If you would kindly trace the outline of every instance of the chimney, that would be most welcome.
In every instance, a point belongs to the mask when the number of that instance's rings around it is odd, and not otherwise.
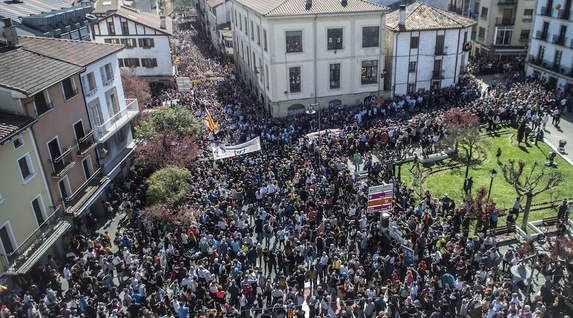
[[[340,0],[341,5],[344,7],[346,7],[348,3],[348,1],[346,0]]]
[[[4,37],[6,38],[7,44],[10,47],[15,48],[20,46],[16,28],[13,24],[11,19],[9,18],[5,18],[3,19],[4,25]]]
[[[160,16],[160,27],[161,29],[165,29],[167,28],[166,25],[166,17],[164,16]]]
[[[399,25],[405,26],[406,16],[406,5],[403,4],[399,6]]]
[[[306,10],[310,10],[310,9],[312,6],[312,0],[306,0],[306,7],[305,5]]]

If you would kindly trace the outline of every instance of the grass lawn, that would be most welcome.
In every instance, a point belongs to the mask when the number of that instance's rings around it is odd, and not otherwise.
[[[524,170],[528,173],[532,163],[537,160],[542,165],[546,160],[546,155],[553,150],[543,142],[538,142],[537,146],[531,144],[524,146],[518,147],[515,135],[516,129],[506,128],[501,130],[495,135],[486,135],[489,145],[486,158],[480,163],[470,168],[469,176],[473,176],[473,192],[480,187],[489,188],[491,179],[489,175],[490,169],[494,168],[498,173],[493,182],[491,197],[500,208],[511,208],[517,195],[515,189],[505,182],[502,174],[501,167],[497,164],[495,156],[498,146],[502,149],[501,163],[505,163],[511,158],[517,161],[522,159],[528,162]],[[430,174],[426,181],[426,186],[433,196],[441,197],[446,193],[459,203],[464,196],[463,186],[465,170],[465,163],[460,166]],[[533,204],[573,197],[573,167],[558,155],[555,160],[558,165],[558,169],[564,174],[564,181],[552,191],[548,190],[533,198]],[[557,214],[554,208],[531,212],[529,220],[537,220]],[[424,165],[424,167],[435,170],[456,162],[452,159],[447,159],[443,161]],[[412,175],[409,171],[411,164],[405,164],[402,168],[402,178],[407,184],[411,184]],[[525,198],[522,198],[522,208],[525,203]],[[517,223],[521,223],[521,213]],[[539,188],[545,185],[541,183]],[[506,218],[502,218],[504,224]],[[548,167],[545,169],[554,169]]]

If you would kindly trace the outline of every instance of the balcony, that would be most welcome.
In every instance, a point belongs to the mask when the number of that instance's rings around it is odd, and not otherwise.
[[[565,45],[566,39],[564,35],[553,35],[553,41],[551,41],[555,44],[563,46]]]
[[[107,79],[103,82],[103,84],[104,86],[108,86],[113,84],[114,78],[115,77],[111,77]]]
[[[48,162],[51,164],[53,173],[52,174],[52,178],[60,178],[64,176],[75,164],[72,155],[72,150],[76,147],[70,147],[66,149],[62,149],[62,154],[58,157],[54,159],[48,159]]]
[[[438,56],[447,55],[448,46],[442,46],[440,47],[436,47],[435,50],[435,55]]]
[[[89,151],[95,147],[94,132],[95,131],[91,130],[86,132],[85,136],[78,140],[76,140],[78,151],[77,150],[77,155],[82,157],[86,156],[89,152]]]
[[[496,26],[511,26],[515,24],[515,18],[496,18]]]
[[[552,8],[551,7],[547,7],[543,6],[545,7],[541,7],[541,9],[539,13],[540,15],[544,16],[551,17],[552,12]]]
[[[43,256],[48,249],[53,245],[53,243],[71,227],[70,223],[60,219],[62,209],[61,205],[57,207],[52,207],[53,211],[51,215],[11,253],[7,255],[0,253],[0,271],[5,273],[20,274],[24,274],[30,270]]]
[[[508,5],[513,6],[518,4],[518,0],[499,0],[498,3],[498,5]]]
[[[95,135],[96,141],[100,143],[105,141],[111,136],[119,129],[120,129],[132,119],[139,113],[139,108],[137,99],[129,99],[125,101],[127,103],[125,107],[119,110],[120,111],[110,118],[105,122],[95,128]]]
[[[562,10],[558,10],[558,12],[557,16],[559,19],[568,20],[570,16],[570,10],[560,9]]]
[[[535,38],[539,40],[546,41],[547,41],[547,38],[548,34],[549,33],[538,30],[536,33]]]
[[[432,73],[432,79],[443,79],[445,76],[445,70],[433,70]]]
[[[97,87],[93,88],[92,90],[85,92],[85,96],[88,97],[90,97],[96,94],[97,91]]]

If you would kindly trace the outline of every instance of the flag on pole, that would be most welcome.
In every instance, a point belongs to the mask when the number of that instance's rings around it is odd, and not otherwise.
[[[202,115],[202,119],[204,122],[206,126],[206,128],[210,130],[210,131],[214,131],[218,130],[219,126],[219,124],[214,121],[207,107],[204,107]]]

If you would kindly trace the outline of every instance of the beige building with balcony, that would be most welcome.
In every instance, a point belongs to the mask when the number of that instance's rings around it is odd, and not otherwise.
[[[38,172],[44,173],[49,194],[46,199],[55,210],[62,211],[55,218],[71,226],[72,216],[79,216],[94,208],[95,204],[102,204],[101,200],[96,200],[105,189],[110,180],[103,171],[105,160],[101,161],[96,152],[99,137],[124,128],[121,122],[129,118],[128,107],[137,108],[137,102],[130,103],[120,102],[119,90],[123,95],[119,76],[107,85],[107,89],[102,93],[106,100],[99,105],[99,113],[104,113],[99,126],[93,127],[84,96],[83,74],[89,67],[109,58],[117,64],[117,52],[123,49],[123,46],[79,41],[32,37],[18,37],[13,26],[8,26],[5,30],[6,41],[0,40],[0,70],[0,111],[15,115],[32,118],[35,122],[31,129],[36,148],[36,154],[40,163],[37,169],[28,168],[24,179],[31,178]],[[65,231],[60,231],[49,238],[42,237],[32,254],[28,256],[25,265],[12,267],[16,273],[26,273],[48,251]],[[99,70],[104,73],[110,81],[113,76],[107,71],[114,68],[104,63]],[[119,144],[128,142],[126,134]],[[104,75],[98,73],[100,78]]]
[[[477,23],[474,28],[473,37],[473,51],[474,55],[487,55],[491,59],[504,59],[510,57],[525,57],[527,53],[529,39],[532,37],[533,19],[536,2],[535,0],[471,0],[467,1],[461,0],[450,0],[450,10],[474,18]]]

